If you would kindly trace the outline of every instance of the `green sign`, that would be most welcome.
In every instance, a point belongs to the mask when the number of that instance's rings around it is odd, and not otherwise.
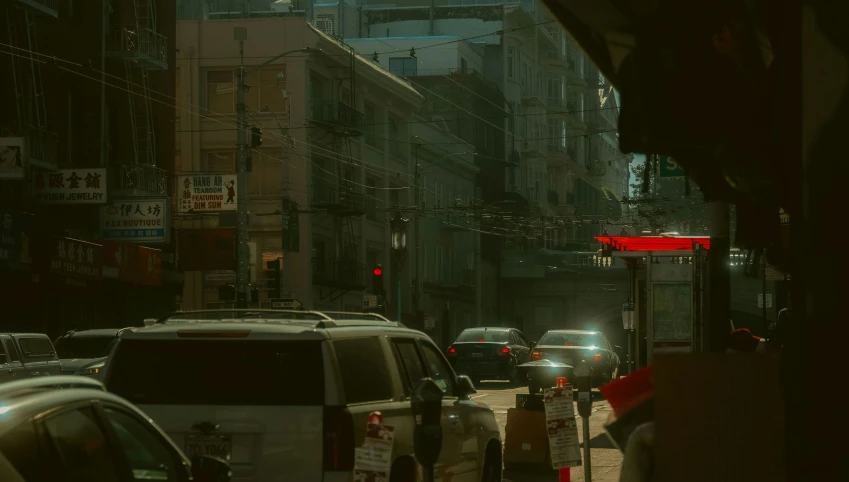
[[[659,158],[659,176],[662,178],[667,178],[686,177],[686,174],[677,162],[670,156],[660,155]]]

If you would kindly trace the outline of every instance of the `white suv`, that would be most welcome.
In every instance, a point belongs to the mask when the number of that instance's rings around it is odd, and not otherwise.
[[[499,482],[501,478],[501,439],[492,409],[469,398],[475,389],[467,377],[458,377],[430,338],[423,333],[384,320],[334,320],[320,312],[269,310],[213,310],[177,313],[144,328],[123,332],[109,357],[105,375],[106,388],[140,407],[189,455],[214,455],[230,460],[234,481],[352,481],[356,448],[363,445],[370,413],[380,411],[384,424],[396,427],[389,479],[393,482],[412,482],[419,479],[413,444],[414,418],[409,397],[415,382],[430,376],[444,392],[442,417],[443,443],[435,469],[436,480]]]

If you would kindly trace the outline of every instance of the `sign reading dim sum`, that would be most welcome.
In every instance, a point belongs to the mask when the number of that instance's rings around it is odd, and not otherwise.
[[[235,211],[237,204],[237,195],[236,174],[200,174],[189,176],[179,176],[177,186],[178,212],[183,213],[217,212],[224,211]]]

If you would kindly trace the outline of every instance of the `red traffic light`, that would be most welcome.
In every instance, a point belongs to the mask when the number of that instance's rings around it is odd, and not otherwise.
[[[373,270],[373,274],[376,276],[381,276],[383,272],[382,268],[380,267],[375,267]]]

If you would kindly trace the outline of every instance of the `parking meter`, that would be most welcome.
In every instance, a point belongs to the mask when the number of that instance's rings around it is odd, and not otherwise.
[[[414,387],[411,399],[411,407],[415,418],[414,441],[414,451],[416,458],[423,468],[425,482],[432,482],[434,465],[438,459],[442,445],[442,430],[441,421],[443,392],[431,378],[424,378]]]
[[[577,404],[578,412],[582,419],[584,455],[585,481],[591,482],[591,462],[589,442],[591,437],[590,436],[589,418],[592,411],[592,378],[593,372],[592,368],[586,360],[582,360],[574,370],[574,374],[578,391],[578,399]]]

